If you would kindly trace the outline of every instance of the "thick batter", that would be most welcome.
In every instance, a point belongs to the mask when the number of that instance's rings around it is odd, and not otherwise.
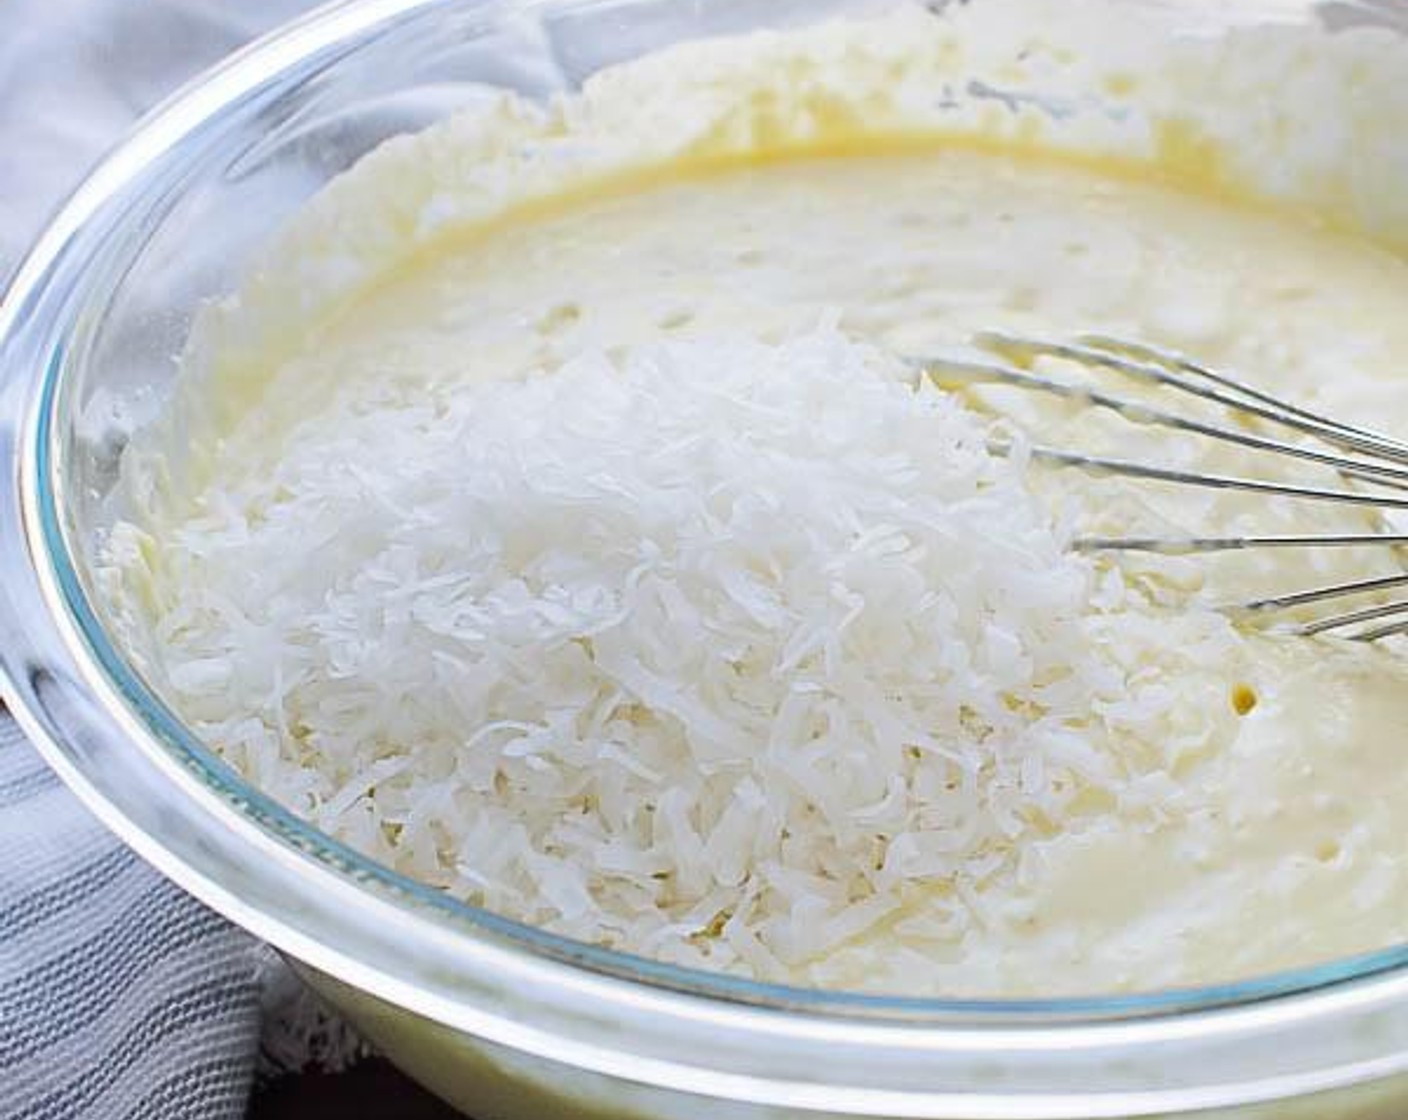
[[[1408,399],[1408,263],[1307,213],[1274,210],[1175,187],[1119,166],[954,139],[884,138],[820,151],[667,166],[415,246],[293,340],[272,327],[263,350],[215,338],[205,359],[226,394],[195,457],[201,482],[117,529],[107,546],[116,601],[185,652],[218,650],[231,618],[173,616],[174,587],[192,579],[237,598],[238,553],[202,555],[201,526],[230,521],[208,498],[216,490],[245,494],[250,534],[285,500],[278,465],[363,417],[368,440],[379,424],[432,423],[468,385],[486,379],[548,377],[585,353],[625,357],[659,342],[743,336],[775,344],[827,329],[906,358],[961,349],[974,330],[1003,329],[1052,339],[1090,330],[1171,346],[1346,420],[1392,430]],[[1131,696],[1160,694],[1158,720],[1142,728],[1133,715],[1105,749],[1131,779],[1118,803],[1087,804],[1067,828],[1029,831],[983,875],[923,882],[897,910],[821,954],[780,964],[775,957],[712,956],[700,943],[721,930],[665,931],[648,947],[555,903],[494,891],[450,839],[407,845],[384,817],[339,794],[348,778],[322,765],[294,684],[257,713],[225,710],[222,668],[166,682],[175,706],[238,767],[326,827],[416,877],[551,928],[671,959],[821,985],[953,995],[1057,995],[1217,982],[1383,947],[1408,938],[1408,862],[1400,824],[1408,813],[1408,662],[1402,650],[1240,631],[1214,607],[1276,591],[1396,570],[1388,550],[1376,555],[1317,552],[1096,562],[1091,609],[1145,617],[1166,648],[1147,662],[1121,665]],[[1063,519],[1101,533],[1379,531],[1378,513],[1037,471],[1032,483]],[[1045,442],[1221,472],[1325,480],[1190,437],[1174,437],[1009,391],[977,390],[966,404],[1011,417]],[[410,778],[394,766],[358,794],[364,806]],[[363,169],[361,188],[395,189],[393,162]],[[693,913],[704,892],[681,891],[678,913]]]

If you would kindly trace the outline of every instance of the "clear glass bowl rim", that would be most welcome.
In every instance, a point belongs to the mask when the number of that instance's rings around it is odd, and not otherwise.
[[[6,698],[36,744],[75,791],[134,848],[197,896],[310,965],[432,1019],[538,1053],[562,1054],[562,1046],[488,1023],[454,983],[392,969],[387,961],[358,957],[359,945],[336,943],[336,919],[301,923],[246,903],[195,865],[179,839],[141,826],[110,778],[92,770],[38,691],[34,667],[49,664],[108,739],[138,752],[172,798],[184,801],[211,824],[199,840],[220,844],[222,832],[235,835],[292,881],[328,895],[327,911],[387,922],[408,944],[468,975],[511,962],[513,974],[551,985],[575,986],[585,1004],[688,1019],[692,1026],[748,1026],[790,1041],[840,1042],[923,1052],[987,1052],[998,1041],[1016,1053],[1172,1042],[1192,1026],[1231,1038],[1262,1029],[1308,1029],[1375,1008],[1408,1006],[1408,946],[1231,984],[1126,996],[1022,1000],[940,1000],[791,988],[668,965],[563,938],[449,899],[337,843],[251,788],[199,743],[114,650],[86,594],[64,526],[64,481],[55,452],[66,333],[82,287],[82,246],[114,221],[193,130],[212,126],[247,97],[288,80],[310,61],[448,4],[446,0],[340,0],[276,31],[202,76],[150,114],[98,168],[57,215],[17,273],[0,311],[0,444],[14,482],[0,497],[3,569],[11,580],[4,596]],[[478,0],[487,17],[561,7],[573,0]],[[1379,1072],[1408,1066],[1408,1054],[1390,1050],[1377,1057]],[[607,1071],[613,1064],[582,1051],[578,1065]],[[1323,1072],[1325,1088],[1350,1076],[1343,1065]],[[992,1115],[1068,1115],[1064,1112],[996,1112]],[[618,0],[577,0],[610,8]]]

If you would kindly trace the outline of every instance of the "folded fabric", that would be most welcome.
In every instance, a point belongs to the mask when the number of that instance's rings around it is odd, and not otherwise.
[[[131,854],[62,787],[8,718],[0,727],[0,1013],[0,1113],[7,1120],[69,1120],[77,1117],[210,1120],[242,1116],[254,1069],[260,1031],[260,979],[255,946],[248,937],[185,895]]]

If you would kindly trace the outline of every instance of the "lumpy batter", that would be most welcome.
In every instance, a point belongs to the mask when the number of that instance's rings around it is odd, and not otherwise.
[[[1408,265],[1395,254],[1309,218],[1185,191],[1119,168],[952,140],[909,140],[652,174],[431,242],[389,267],[294,345],[226,358],[225,372],[258,387],[204,450],[200,477],[262,493],[263,509],[278,506],[277,466],[297,443],[317,438],[317,416],[431,409],[471,381],[549,376],[583,354],[625,355],[658,342],[741,335],[776,344],[823,328],[913,359],[962,347],[975,330],[1002,329],[1051,339],[1091,330],[1169,346],[1348,421],[1392,430],[1408,397]],[[1408,811],[1408,662],[1402,649],[1275,636],[1238,629],[1213,607],[1278,591],[1398,570],[1388,549],[1375,554],[1310,552],[1098,561],[1105,588],[1168,635],[1168,657],[1128,669],[1130,688],[1159,688],[1171,696],[1147,744],[1130,731],[1126,802],[1091,806],[1077,827],[1038,837],[989,880],[947,881],[849,941],[767,979],[956,995],[1039,995],[1150,988],[1226,980],[1383,947],[1408,938],[1408,863],[1400,825]],[[1038,471],[1034,482],[1060,515],[1093,531],[1123,533],[1382,531],[1379,513]],[[248,714],[276,749],[257,747],[205,684],[185,677],[168,687],[176,706],[250,777],[303,782],[295,806],[392,864],[462,895],[578,936],[614,939],[539,903],[487,896],[448,854],[438,861],[399,848],[393,831],[367,832],[356,816],[323,813],[332,788],[304,743],[271,712]],[[1041,441],[1226,473],[1266,473],[1255,455],[1126,424],[1083,408],[996,390],[974,390],[966,403],[1037,432]],[[126,526],[108,544],[116,598],[158,627],[173,575]],[[212,511],[198,489],[165,526],[141,526],[157,542],[178,529],[189,541]],[[939,897],[962,921],[925,924],[926,907]],[[1326,481],[1273,463],[1270,476]],[[701,963],[664,939],[659,955]]]

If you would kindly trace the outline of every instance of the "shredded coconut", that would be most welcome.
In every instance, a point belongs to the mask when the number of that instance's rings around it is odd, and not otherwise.
[[[1171,811],[1178,793],[1146,788],[1183,747],[1162,723],[1173,701],[1146,669],[1171,654],[1157,620],[1118,609],[1126,592],[1069,551],[1051,511],[1029,488],[1023,454],[994,455],[989,425],[891,356],[825,328],[776,345],[717,336],[584,356],[551,373],[412,391],[354,386],[295,430],[274,474],[209,490],[197,515],[164,538],[154,658],[179,709],[240,771],[329,832],[453,894],[557,931],[675,961],[786,979],[887,922],[898,937],[951,939],[976,919],[978,886],[1019,873],[1028,844],[1127,799],[1133,819]],[[106,544],[121,590],[155,583],[137,527],[119,523]]]

